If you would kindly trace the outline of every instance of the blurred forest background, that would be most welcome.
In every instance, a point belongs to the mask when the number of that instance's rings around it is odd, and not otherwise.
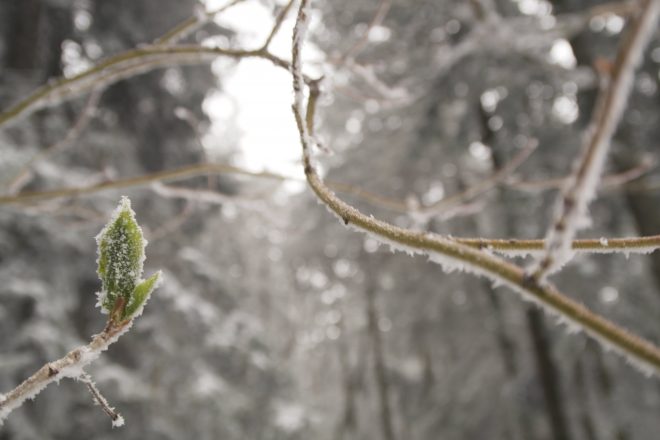
[[[446,273],[423,258],[392,253],[370,238],[345,229],[301,183],[226,174],[22,204],[0,204],[0,391],[9,391],[38,367],[88,340],[105,322],[95,305],[97,289],[95,237],[123,193],[130,197],[147,239],[147,273],[162,267],[166,278],[134,328],[88,369],[101,389],[127,422],[115,430],[81,385],[67,379],[13,413],[0,430],[0,439],[419,439],[640,440],[657,438],[660,428],[660,380],[645,376],[582,335],[573,335],[517,296],[470,275]],[[633,2],[610,3],[588,0],[336,0],[313,3],[309,69],[327,75],[319,115],[320,136],[333,154],[318,154],[328,179],[388,198],[347,197],[365,211],[400,225],[463,236],[542,238],[557,190],[548,179],[565,177],[579,149],[603,72],[614,55]],[[281,137],[279,130],[295,130],[288,73],[264,61],[244,87],[267,91],[252,98],[257,108],[269,90],[285,97],[281,107],[267,107],[279,124],[254,119],[247,127],[239,117],[244,102],[233,98],[230,78],[240,78],[242,60],[164,67],[119,82],[91,97],[83,96],[37,112],[0,130],[0,187],[3,193],[87,185],[205,162],[229,163],[301,177],[297,137]],[[0,0],[0,111],[54,77],[74,74],[105,57],[153,41],[200,7],[196,0]],[[591,209],[594,225],[583,237],[646,235],[660,232],[660,173],[651,165],[660,160],[659,39],[654,38],[637,75],[634,91],[613,145],[606,174],[646,171],[634,181],[604,187]],[[660,343],[660,253],[647,256],[599,255],[580,256],[554,280],[575,299],[652,341]],[[253,11],[266,11],[268,19],[257,36],[265,38],[283,1],[245,0],[234,7],[242,19],[221,18],[187,37],[187,42],[245,48]],[[532,138],[540,146],[512,177],[486,196],[433,216],[408,215],[405,202],[431,204],[487,178],[517,155]],[[82,116],[88,119],[71,141],[32,161],[36,154],[66,137]],[[240,146],[256,132],[263,145],[247,159]]]

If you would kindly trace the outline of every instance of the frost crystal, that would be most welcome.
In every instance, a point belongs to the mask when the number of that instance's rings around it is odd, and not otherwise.
[[[121,415],[118,415],[112,422],[112,427],[121,427],[126,423]]]

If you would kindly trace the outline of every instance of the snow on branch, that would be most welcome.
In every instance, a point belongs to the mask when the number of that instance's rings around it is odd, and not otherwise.
[[[106,398],[102,394],[92,379],[90,375],[84,372],[75,379],[85,384],[92,395],[93,399],[100,405],[104,412],[111,418],[113,427],[120,427],[124,425],[124,420],[120,413],[110,406]]]
[[[619,50],[609,83],[600,95],[597,101],[591,125],[586,134],[583,150],[573,167],[573,171],[557,202],[555,219],[547,232],[545,254],[530,267],[530,274],[536,281],[544,281],[547,275],[556,271],[572,258],[571,243],[578,230],[589,225],[588,206],[595,196],[611,141],[625,108],[632,89],[635,69],[641,60],[645,49],[656,26],[660,4],[659,0],[644,0],[627,36]]]
[[[0,425],[11,412],[24,404],[26,400],[33,399],[50,384],[65,378],[79,378],[83,373],[83,369],[93,361],[122,335],[128,331],[132,324],[132,319],[119,325],[107,328],[101,333],[93,337],[92,341],[87,345],[74,349],[58,360],[48,363],[10,392],[6,393],[0,401]]]

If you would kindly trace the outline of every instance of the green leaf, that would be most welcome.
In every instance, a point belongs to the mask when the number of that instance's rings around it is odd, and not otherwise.
[[[126,319],[134,317],[135,313],[139,311],[150,296],[153,291],[158,285],[160,282],[162,273],[159,271],[147,279],[139,283],[135,288],[128,303],[127,304],[124,310],[123,319]]]
[[[144,252],[146,244],[139,226],[135,219],[135,214],[131,208],[130,201],[127,197],[122,197],[119,205],[108,223],[96,238],[98,246],[98,274],[102,282],[102,290],[99,300],[102,309],[109,313],[113,311],[119,298],[124,298],[124,304],[128,304],[139,280],[143,272]]]

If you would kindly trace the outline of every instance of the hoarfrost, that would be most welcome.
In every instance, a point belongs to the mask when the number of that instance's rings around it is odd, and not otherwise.
[[[112,426],[113,428],[117,427],[121,427],[124,426],[125,422],[124,418],[120,415],[116,415],[118,416],[116,418],[112,420]]]

